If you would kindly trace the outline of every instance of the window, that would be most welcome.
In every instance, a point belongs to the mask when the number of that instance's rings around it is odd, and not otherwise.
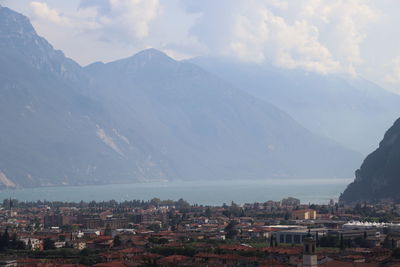
[[[294,243],[298,244],[302,242],[301,241],[300,235],[294,235]]]
[[[279,242],[282,243],[284,243],[284,234],[280,234],[280,238]]]
[[[291,234],[287,234],[286,237],[286,243],[292,243],[292,235]]]

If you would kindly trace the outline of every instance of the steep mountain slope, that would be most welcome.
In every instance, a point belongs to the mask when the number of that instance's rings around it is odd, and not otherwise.
[[[370,202],[375,202],[383,200],[391,200],[400,201],[400,196],[398,192],[400,185],[400,119],[398,119],[390,129],[386,133],[383,139],[380,143],[379,148],[368,156],[363,163],[360,169],[356,171],[356,178],[354,182],[350,184],[339,199],[344,202],[361,202],[365,201]]]
[[[381,133],[385,131],[400,114],[400,96],[389,92],[368,81],[362,79],[335,75],[321,75],[300,70],[293,70],[281,69],[268,65],[250,64],[200,57],[189,61],[211,72],[216,74],[237,87],[255,96],[270,102],[282,109],[307,128],[319,134],[330,138],[347,147],[365,154],[373,150],[380,139]]]
[[[81,67],[73,61],[64,57],[61,51],[55,51],[47,41],[37,35],[27,18],[6,8],[0,8],[0,123],[1,127],[0,138],[0,170],[4,186],[32,186],[58,184],[75,184],[116,182],[151,176],[151,171],[140,170],[131,163],[133,161],[122,156],[113,149],[112,140],[113,129],[110,118],[102,107],[80,93],[87,85],[86,79]],[[134,159],[140,165],[148,160],[141,154]],[[162,170],[155,167],[157,174]]]
[[[84,68],[54,49],[46,40],[38,36],[26,17],[6,8],[0,8],[0,187],[37,186],[47,185],[117,183],[166,179],[209,179],[228,178],[259,179],[269,177],[345,177],[350,174],[353,166],[358,163],[359,155],[343,148],[330,140],[316,136],[301,126],[279,109],[238,90],[218,78],[191,64],[178,62],[153,49],[144,51],[132,57],[106,64],[96,63]]]
[[[332,142],[312,134],[298,124],[283,112],[271,105],[235,89],[229,84],[191,64],[179,62],[152,48],[129,58],[106,64],[96,63],[87,67],[86,71],[92,79],[92,87],[91,97],[98,97],[100,102],[110,110],[122,129],[124,125],[131,126],[130,131],[145,133],[144,137],[157,147],[164,157],[172,159],[180,178],[189,179],[292,177],[331,177],[335,176],[346,177],[352,164],[357,162],[357,155],[344,149]]]

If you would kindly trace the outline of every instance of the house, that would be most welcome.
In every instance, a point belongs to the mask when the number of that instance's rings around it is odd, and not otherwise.
[[[66,243],[65,241],[58,241],[54,242],[55,249],[56,248],[60,248],[65,247]]]
[[[72,244],[75,249],[82,250],[86,248],[86,240],[81,239],[77,239],[77,240],[72,241]]]
[[[292,215],[292,219],[297,220],[314,220],[317,218],[317,214],[315,210],[309,209],[303,209],[301,210],[293,210],[291,214]]]
[[[100,236],[93,240],[87,242],[86,244],[87,248],[94,249],[108,249],[112,247],[113,242],[113,238],[111,238],[107,236]]]
[[[173,256],[164,257],[157,261],[157,265],[161,267],[168,267],[185,266],[189,266],[188,263],[191,259],[190,257],[179,255],[171,255]]]
[[[327,229],[325,228],[315,228],[310,231],[307,229],[302,228],[298,229],[294,229],[290,230],[278,231],[275,233],[276,241],[280,244],[302,244],[304,240],[307,236],[309,233],[316,239],[327,233]]]
[[[27,248],[33,251],[36,250],[41,250],[42,248],[42,241],[40,239],[36,238],[23,238],[19,240],[25,243],[26,248]]]
[[[128,266],[127,263],[126,263],[122,261],[112,261],[114,262],[99,263],[92,266],[101,267],[123,267]]]
[[[240,266],[260,266],[255,258],[248,258],[235,254],[217,254],[203,253],[199,253],[194,256],[194,262],[196,263],[190,266],[223,266],[227,267]]]

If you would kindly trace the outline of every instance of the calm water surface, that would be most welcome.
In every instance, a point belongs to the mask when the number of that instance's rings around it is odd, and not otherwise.
[[[304,203],[328,203],[330,199],[337,200],[340,194],[353,179],[309,179],[307,180],[281,179],[279,180],[245,181],[243,180],[229,181],[185,182],[164,182],[87,186],[77,186],[49,187],[9,190],[0,191],[0,200],[11,197],[23,201],[34,201],[38,200],[59,201],[92,201],[115,200],[120,201],[137,199],[142,200],[148,200],[156,197],[164,200],[168,199],[177,200],[181,197],[193,204],[215,205],[219,205],[233,201],[241,204],[245,203],[262,202],[269,200],[278,200],[290,196],[298,198]]]

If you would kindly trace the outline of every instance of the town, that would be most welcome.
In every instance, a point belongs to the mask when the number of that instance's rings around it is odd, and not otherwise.
[[[327,266],[400,266],[400,205],[395,203],[375,204],[340,205],[332,200],[326,205],[301,204],[299,199],[289,197],[280,201],[239,205],[234,202],[220,206],[212,206],[192,205],[181,199],[177,201],[164,201],[155,198],[149,201],[101,202],[82,202],[76,203],[39,201],[35,202],[21,202],[11,199],[4,199],[0,213],[0,266],[187,266],[302,266],[306,267]]]

